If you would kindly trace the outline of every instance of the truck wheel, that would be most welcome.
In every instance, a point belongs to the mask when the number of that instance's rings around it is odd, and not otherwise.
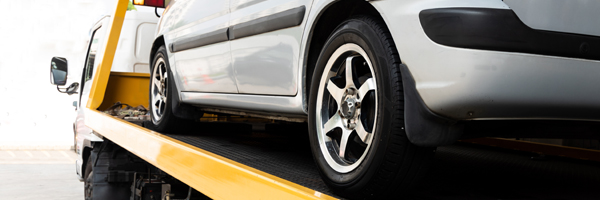
[[[84,173],[84,194],[85,200],[92,200],[93,188],[93,172],[92,167],[93,163],[90,155],[90,158],[88,158],[86,166]]]
[[[149,101],[150,113],[154,127],[153,130],[158,131],[164,131],[171,130],[176,127],[177,119],[173,114],[172,109],[172,103],[171,92],[176,92],[173,78],[171,78],[172,74],[170,70],[166,49],[163,45],[157,51],[152,64],[149,97]]]
[[[429,164],[435,149],[418,147],[409,142],[404,129],[403,89],[399,67],[400,60],[391,36],[383,23],[375,19],[363,16],[344,21],[328,39],[318,59],[311,84],[309,108],[309,129],[312,152],[323,179],[332,189],[342,196],[363,199],[394,197],[402,196]]]

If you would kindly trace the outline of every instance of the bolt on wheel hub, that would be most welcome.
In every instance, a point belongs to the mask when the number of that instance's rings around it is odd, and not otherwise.
[[[350,96],[345,99],[341,106],[340,112],[341,112],[342,117],[348,119],[352,119],[357,117],[357,113],[359,101],[354,97]]]

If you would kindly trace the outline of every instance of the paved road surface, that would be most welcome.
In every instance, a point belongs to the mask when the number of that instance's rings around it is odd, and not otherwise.
[[[22,150],[16,151],[10,151],[2,150],[0,153],[0,175],[1,179],[0,186],[0,199],[23,200],[37,200],[41,199],[48,200],[78,200],[83,199],[83,183],[78,180],[75,171],[75,164],[76,154],[72,151],[63,150],[61,151],[26,151]]]

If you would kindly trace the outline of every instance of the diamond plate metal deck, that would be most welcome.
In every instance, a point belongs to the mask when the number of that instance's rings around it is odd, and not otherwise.
[[[477,145],[462,144],[438,148],[432,168],[421,184],[416,187],[410,199],[597,199],[600,195],[600,164],[596,162],[584,161],[549,156],[541,157],[535,154]],[[282,178],[320,192],[336,197],[320,178],[311,154],[308,139],[302,129],[294,126],[288,129],[284,128],[278,128],[277,133],[241,131],[225,124],[216,125],[212,124],[209,128],[193,128],[202,133],[172,134],[165,135],[251,167]]]

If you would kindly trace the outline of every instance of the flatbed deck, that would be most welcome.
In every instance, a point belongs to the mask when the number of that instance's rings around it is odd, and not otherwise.
[[[594,199],[600,196],[600,167],[597,163],[557,157],[546,157],[526,152],[514,151],[471,144],[459,143],[459,144],[438,148],[431,171],[422,184],[416,187],[414,199]],[[178,134],[165,134],[168,136],[214,153],[248,166],[337,198],[320,178],[310,153],[307,140],[303,144],[295,142],[298,138],[297,133],[282,133],[278,135],[267,134],[205,133],[200,131],[196,133]]]
[[[320,178],[310,152],[308,139],[301,128],[291,126],[288,130],[280,128],[270,131],[252,131],[247,127],[236,128],[232,123],[201,123],[176,133],[157,133],[106,115],[97,113],[107,121],[141,130],[156,140],[169,140],[167,141],[150,142],[144,139],[144,135],[137,135],[141,140],[136,141],[119,139],[128,132],[122,129],[120,136],[109,138],[126,149],[133,142],[137,143],[146,141],[150,145],[143,147],[136,147],[132,152],[143,158],[152,164],[209,196],[216,199],[240,196],[273,199],[291,197],[274,195],[268,191],[284,188],[292,189],[291,192],[283,190],[285,194],[306,199],[337,198]],[[438,148],[431,171],[422,183],[415,188],[413,199],[596,199],[600,194],[600,163],[592,161],[586,161],[550,156],[541,156],[531,153],[463,143]],[[173,149],[169,154],[175,159],[186,160],[188,154],[209,154],[218,160],[207,159],[177,163],[169,162],[159,162],[161,156],[156,159],[148,158],[153,146],[160,143],[168,143],[174,141],[194,148]],[[278,183],[266,189],[260,183],[238,179],[236,183],[232,182],[231,172],[244,174],[249,172],[254,176]],[[233,169],[220,168],[216,171],[206,171],[206,166],[215,164],[211,162],[230,162],[242,167]],[[204,188],[200,185],[206,184],[217,187],[215,183],[244,188],[244,190]],[[182,166],[195,170],[179,173]],[[231,191],[237,191],[235,196],[227,196]],[[198,179],[202,179],[203,184],[199,184]]]

